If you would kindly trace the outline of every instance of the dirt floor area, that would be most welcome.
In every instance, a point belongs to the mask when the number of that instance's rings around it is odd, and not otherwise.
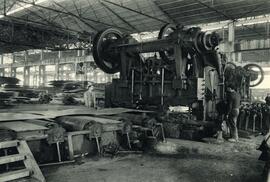
[[[87,157],[79,160],[79,162],[59,166],[41,167],[47,182],[258,182],[262,181],[261,175],[264,163],[258,160],[260,152],[255,150],[262,140],[262,136],[258,136],[250,139],[241,139],[240,143],[234,144],[228,142],[218,145],[218,144],[187,141],[184,140],[170,139],[165,143],[161,143],[156,146],[154,151],[149,152],[142,154],[133,154],[118,156],[113,158],[107,157],[103,158],[93,157]],[[82,106],[44,105],[20,105],[10,109],[0,110],[0,112],[39,110],[59,110],[75,108],[86,108]]]
[[[82,159],[83,163],[76,163],[63,166],[47,167],[42,169],[48,182],[123,182],[207,182],[258,182],[262,181],[261,174],[263,167],[263,163],[257,160],[260,153],[249,146],[245,148],[243,142],[239,148],[234,146],[238,146],[227,142],[221,145],[200,143],[200,142],[183,141],[184,145],[181,140],[170,139],[167,143],[159,144],[155,152],[149,152],[145,154],[118,156],[114,158],[88,158]],[[194,150],[198,144],[200,150]]]

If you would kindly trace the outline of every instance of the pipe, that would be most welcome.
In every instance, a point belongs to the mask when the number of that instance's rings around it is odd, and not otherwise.
[[[131,85],[131,100],[132,98],[131,103],[135,102],[134,101],[134,97],[133,99],[134,95],[134,69],[132,69],[132,78],[131,82],[132,80]]]
[[[162,107],[164,103],[164,76],[165,72],[164,74],[164,68],[162,68],[161,75],[161,103]]]

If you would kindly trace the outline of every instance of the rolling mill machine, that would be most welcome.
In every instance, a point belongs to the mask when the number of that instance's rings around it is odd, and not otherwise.
[[[200,121],[210,121],[212,130],[215,126],[215,121],[220,120],[225,113],[219,112],[219,104],[224,106],[225,98],[225,86],[233,84],[240,93],[242,100],[250,100],[250,87],[255,86],[261,83],[263,79],[263,74],[262,70],[259,66],[252,64],[241,67],[227,61],[226,56],[217,52],[218,46],[221,40],[218,34],[214,32],[204,32],[199,27],[185,28],[167,24],[161,28],[157,40],[148,41],[139,43],[130,36],[124,34],[119,30],[110,28],[98,33],[93,41],[93,55],[95,62],[100,69],[107,73],[112,74],[120,72],[120,78],[113,81],[105,90],[105,105],[108,107],[129,107],[134,108],[165,111],[171,106],[185,106],[189,108],[188,114],[186,113],[163,115],[156,117],[164,126],[166,135],[178,138],[194,139],[193,135],[195,130],[199,131],[205,123]],[[153,56],[146,57],[144,53],[152,53]],[[259,68],[259,72],[253,70],[254,67]],[[187,135],[184,133],[187,129]]]
[[[200,28],[196,27],[190,28],[178,27],[168,24],[161,28],[158,39],[152,41],[139,43],[129,36],[125,35],[120,31],[116,29],[108,29],[98,33],[94,39],[93,44],[93,56],[97,66],[105,72],[111,74],[120,72],[120,79],[114,79],[111,85],[106,88],[106,106],[111,106],[134,107],[152,109],[159,109],[177,105],[189,106],[200,120],[208,119],[213,112],[212,103],[208,102],[206,96],[213,98],[217,100],[223,96],[223,77],[222,64],[216,49],[221,39],[215,32],[203,32]],[[141,54],[151,52],[155,55],[146,59]]]

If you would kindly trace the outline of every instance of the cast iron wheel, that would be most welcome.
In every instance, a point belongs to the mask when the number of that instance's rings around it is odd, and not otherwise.
[[[176,27],[173,25],[171,24],[167,24],[163,26],[160,30],[158,37],[158,39],[163,39],[169,36],[171,33],[175,31]],[[166,62],[164,63],[170,64],[174,62],[174,50],[172,49],[169,50],[159,51],[160,57]]]
[[[248,64],[244,66],[244,70],[245,69],[249,71],[255,71],[251,69],[254,68],[258,68],[259,70],[258,75],[260,75],[260,78],[259,79],[251,80],[252,81],[256,81],[256,82],[252,84],[250,83],[249,87],[250,85],[250,87],[254,87],[260,84],[264,79],[264,72],[261,66],[260,66],[256,64]]]
[[[123,38],[123,36],[122,32],[116,29],[114,29],[110,28],[100,32],[96,35],[93,41],[93,54],[94,60],[97,66],[102,70],[107,73],[112,74],[119,72],[121,67],[121,63],[120,54],[114,53],[110,53],[108,50],[109,46]]]

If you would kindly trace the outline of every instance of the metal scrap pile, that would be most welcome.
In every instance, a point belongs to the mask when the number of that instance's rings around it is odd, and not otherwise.
[[[202,121],[192,120],[191,116],[187,113],[169,112],[158,118],[163,124],[166,137],[175,138],[179,138],[191,140],[199,140],[205,137],[205,131],[206,127],[211,123],[204,122]]]
[[[5,92],[0,92],[0,108],[5,108],[11,106],[12,106],[12,98],[14,97],[14,93],[13,92],[9,92],[3,91]]]
[[[54,92],[53,102],[55,102],[59,104],[70,105],[75,105],[82,104],[83,102],[83,93],[87,90],[88,86],[92,84],[91,82],[83,81],[75,81],[57,80],[53,80],[48,84],[54,87],[55,94]]]
[[[91,82],[83,81],[62,80],[53,80],[55,81],[50,81],[49,85],[53,86],[54,87],[56,91],[60,92],[71,93],[82,92],[86,90],[88,85],[92,83]]]
[[[0,77],[0,85],[8,88],[9,87],[17,87],[20,80],[16,78],[12,77]]]
[[[26,104],[30,103],[32,104],[39,103],[43,104],[44,103],[48,103],[51,101],[50,97],[51,97],[47,92],[46,90],[41,90],[33,89],[26,87],[22,87],[18,84],[20,80],[16,78],[10,77],[0,77],[0,85],[3,91],[1,92],[0,99],[0,106],[5,107],[12,105],[12,103],[26,103]]]
[[[109,118],[123,122],[123,128],[121,133],[126,136],[122,141],[122,145],[123,147],[135,150],[143,150],[149,147],[152,148],[150,147],[158,141],[158,140],[165,141],[165,136],[163,127],[162,123],[159,123],[153,115],[154,114],[138,113],[120,113],[122,114],[118,114],[106,116],[102,116],[102,117],[107,118]]]
[[[0,77],[0,87],[2,87],[2,91],[0,93],[0,108],[6,108],[4,107],[12,106],[12,99],[15,95],[15,93],[14,92],[6,91],[6,89],[4,88],[14,87],[16,88],[18,83],[19,83],[20,80],[16,78],[6,77]]]
[[[42,104],[47,104],[51,102],[52,100],[52,95],[51,94],[43,93],[39,95],[39,103]]]
[[[66,105],[78,105],[80,102],[77,100],[76,99],[74,95],[70,94],[64,94],[62,100],[63,104]]]
[[[33,104],[46,104],[50,102],[51,100],[51,95],[46,92],[48,91],[44,90],[40,90],[28,88],[20,87],[16,88],[6,88],[5,91],[12,92],[14,93],[14,96],[12,102],[15,103]]]

